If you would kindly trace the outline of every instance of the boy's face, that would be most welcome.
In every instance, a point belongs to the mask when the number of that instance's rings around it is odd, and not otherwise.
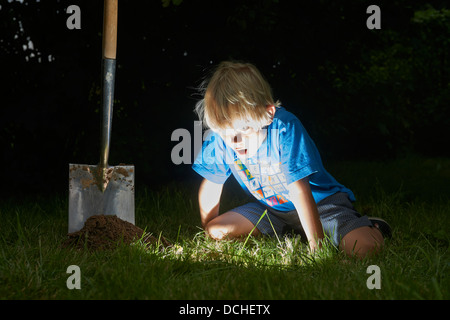
[[[254,129],[259,127],[251,121],[238,119],[232,122],[232,127],[224,130],[219,133],[226,144],[232,148],[240,158],[244,160],[254,156],[266,138],[267,134],[267,129]],[[266,107],[266,110],[273,120],[276,110],[275,106],[271,105]]]
[[[267,135],[267,130],[262,129],[256,130],[251,126],[251,123],[245,121],[239,120],[233,121],[233,127],[222,131],[220,134],[225,143],[229,146],[235,151],[239,158],[243,159],[255,156],[259,148],[264,141]]]

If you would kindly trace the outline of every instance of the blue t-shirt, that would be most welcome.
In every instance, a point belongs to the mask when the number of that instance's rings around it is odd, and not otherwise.
[[[196,158],[192,167],[198,174],[211,181],[222,185],[232,173],[243,189],[247,191],[263,204],[277,210],[285,212],[296,209],[289,198],[288,185],[293,182],[308,177],[312,194],[316,203],[328,196],[340,192],[348,193],[350,200],[355,201],[354,193],[336,181],[324,168],[317,148],[298,118],[282,107],[278,107],[272,123],[262,130],[267,130],[267,136],[255,155],[246,159],[245,163],[236,155],[235,151],[224,142],[220,135],[212,131],[203,143],[201,151]]]

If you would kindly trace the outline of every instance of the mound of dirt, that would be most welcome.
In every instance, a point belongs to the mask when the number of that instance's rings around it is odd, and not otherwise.
[[[74,247],[78,249],[86,248],[96,250],[112,249],[116,248],[118,243],[130,244],[142,238],[142,242],[149,244],[157,244],[159,242],[164,246],[169,246],[170,244],[167,240],[162,237],[159,239],[147,233],[144,234],[144,230],[130,223],[112,215],[95,215],[87,219],[82,229],[76,232],[68,234],[68,239],[63,243],[63,247]]]

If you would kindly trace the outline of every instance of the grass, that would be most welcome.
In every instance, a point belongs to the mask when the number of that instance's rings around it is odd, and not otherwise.
[[[60,245],[67,234],[67,197],[39,197],[17,200],[11,199],[2,201],[0,205],[0,299],[281,299],[449,299],[449,261],[450,159],[433,159],[409,158],[384,163],[356,162],[328,164],[329,171],[340,181],[353,189],[359,200],[355,206],[364,213],[384,218],[392,225],[394,237],[386,242],[385,248],[380,255],[366,260],[347,258],[330,246],[315,256],[310,255],[305,244],[295,237],[265,238],[250,237],[239,241],[216,242],[205,237],[201,229],[196,200],[196,186],[181,184],[154,191],[141,189],[136,195],[136,224],[157,236],[163,235],[175,245],[168,248],[144,245],[140,240],[130,246],[118,244],[117,250],[92,252],[63,249]],[[222,210],[226,210],[246,200],[231,180],[225,187]],[[369,290],[366,285],[368,265],[378,265],[381,271],[381,290]],[[79,265],[81,272],[81,290],[69,290],[65,284],[69,276],[66,272],[69,265]]]

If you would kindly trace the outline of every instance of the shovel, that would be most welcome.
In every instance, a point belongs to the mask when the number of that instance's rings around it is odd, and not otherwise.
[[[102,69],[103,81],[102,118],[100,156],[99,165],[69,164],[69,220],[68,229],[69,233],[78,231],[83,227],[86,220],[93,215],[114,215],[123,220],[135,224],[134,183],[134,165],[108,166],[108,160],[110,147],[111,127],[112,122],[114,89],[116,61],[118,0],[104,0],[103,32],[103,46]]]

